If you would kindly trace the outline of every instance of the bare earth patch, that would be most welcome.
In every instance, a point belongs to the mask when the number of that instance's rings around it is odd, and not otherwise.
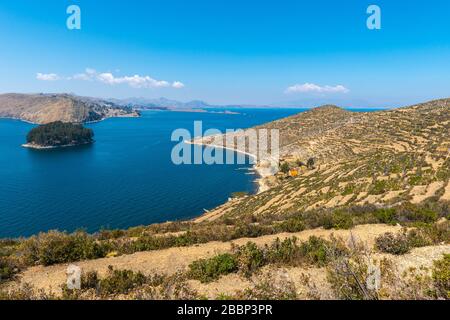
[[[450,201],[450,180],[447,184],[446,189],[445,187],[444,193],[440,200],[443,201]]]
[[[411,193],[413,197],[411,201],[412,203],[417,204],[422,202],[431,197],[435,195],[437,191],[443,187],[443,183],[439,181],[440,182],[434,182],[427,186],[417,186],[413,188]]]

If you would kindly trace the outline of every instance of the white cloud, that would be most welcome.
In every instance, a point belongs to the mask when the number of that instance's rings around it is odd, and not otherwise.
[[[90,81],[94,80],[94,79],[96,75],[96,70],[90,68],[86,68],[84,73],[75,74],[73,77],[69,78],[69,80],[73,79],[77,80]]]
[[[174,88],[177,89],[181,89],[185,87],[185,86],[182,82],[176,81],[172,84],[173,89]]]
[[[172,87],[176,89],[184,88],[184,84],[178,81],[173,82],[172,85],[167,81],[161,80],[156,80],[149,76],[143,76],[137,75],[131,76],[115,77],[111,72],[99,73],[93,69],[87,68],[84,73],[76,74],[72,78],[76,80],[91,81],[95,80],[109,85],[126,84],[134,88],[161,88]]]
[[[60,78],[57,74],[51,73],[49,74],[37,73],[36,78],[37,79],[41,81],[56,81],[60,79]]]
[[[306,83],[304,84],[297,84],[290,87],[286,89],[285,93],[308,93],[312,92],[319,93],[347,93],[351,91],[342,85],[331,86],[325,85],[327,86],[321,86],[311,83]]]
[[[127,84],[131,87],[136,88],[161,88],[170,86],[169,82],[161,80],[156,80],[148,76],[144,76],[136,75],[132,76],[116,77],[111,73],[102,73],[97,75],[97,79],[101,82],[111,85],[122,84]]]
[[[162,80],[156,80],[149,76],[142,76],[138,75],[130,76],[116,77],[113,73],[109,72],[99,73],[94,69],[90,68],[86,68],[85,72],[76,74],[70,77],[64,78],[66,80],[93,81],[97,81],[106,84],[111,85],[126,84],[133,88],[145,88],[149,89],[154,88],[168,88],[181,89],[185,87],[183,83],[179,81],[175,81],[172,83]],[[52,81],[61,80],[62,78],[55,74],[47,74],[37,73],[37,79],[45,81]]]

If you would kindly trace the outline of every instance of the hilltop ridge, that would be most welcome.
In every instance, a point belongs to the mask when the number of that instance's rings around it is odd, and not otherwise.
[[[120,105],[104,100],[77,96],[69,94],[24,94],[11,93],[0,95],[0,117],[18,119],[38,124],[45,124],[57,121],[77,123],[81,123],[97,121],[112,117],[138,117],[139,113],[128,107]]]

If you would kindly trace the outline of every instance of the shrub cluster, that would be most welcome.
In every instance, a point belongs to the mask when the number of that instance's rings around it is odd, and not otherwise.
[[[189,267],[189,274],[190,278],[199,280],[206,283],[217,280],[220,276],[237,272],[246,277],[250,277],[266,265],[290,266],[313,265],[319,267],[326,266],[331,260],[337,256],[346,254],[346,249],[343,243],[334,238],[329,241],[313,236],[306,241],[299,243],[297,238],[288,238],[284,240],[276,239],[273,243],[262,248],[258,247],[255,243],[249,242],[246,245],[234,247],[232,254],[226,254],[218,255],[209,259],[205,259],[194,261]]]
[[[3,281],[11,279],[18,270],[18,268],[14,265],[12,261],[6,257],[1,257],[0,255],[0,283]]]
[[[325,214],[324,215],[321,222],[323,227],[326,229],[349,229],[353,227],[354,225],[353,219],[351,213],[343,210],[337,210],[333,212]]]
[[[235,272],[238,270],[237,260],[235,256],[230,254],[221,254],[209,259],[203,259],[195,261],[189,266],[189,274],[190,278],[198,280],[204,283],[212,282],[220,278],[220,276]]]
[[[409,252],[411,248],[408,237],[405,233],[401,233],[396,235],[390,232],[388,232],[376,238],[376,245],[377,249],[383,252],[396,255],[400,255],[405,254]]]
[[[450,225],[449,221],[443,221],[445,222],[435,223],[431,225],[419,225],[415,228],[409,230],[405,229],[398,234],[386,233],[376,238],[376,247],[379,251],[396,255],[400,255],[408,253],[413,248],[428,246],[444,242],[448,242],[450,239]]]
[[[131,290],[143,285],[143,284],[147,282],[147,277],[139,272],[136,273],[130,270],[115,270],[110,266],[108,275],[106,278],[99,280],[95,287],[101,295],[124,294],[128,294]],[[85,281],[85,285],[89,284],[91,285],[94,283],[95,277],[91,275],[91,279],[85,279],[91,281]]]
[[[103,243],[96,241],[93,237],[82,231],[69,234],[56,231],[51,231],[47,233],[42,233],[37,236],[34,236],[22,242],[19,250],[23,258],[27,265],[32,265],[37,264],[48,265],[100,258],[105,257],[109,250],[108,243]]]
[[[446,254],[442,259],[434,262],[434,266],[432,272],[432,277],[435,290],[435,297],[438,298],[450,299],[450,254]]]
[[[297,291],[294,283],[286,279],[279,279],[275,277],[270,273],[266,273],[268,274],[261,275],[253,286],[242,291],[237,293],[237,295],[232,299],[243,300],[296,300],[298,297]]]
[[[76,232],[72,234],[54,231],[43,233],[28,239],[17,241],[5,255],[2,263],[4,275],[10,275],[10,269],[4,266],[11,264],[10,256],[20,256],[24,266],[39,264],[49,265],[105,257],[108,253],[127,254],[143,251],[158,250],[173,247],[182,247],[214,241],[229,241],[241,238],[252,238],[284,232],[294,232],[321,227],[328,229],[347,229],[359,224],[382,223],[420,226],[419,230],[426,230],[426,241],[433,243],[440,241],[446,241],[450,238],[448,228],[438,228],[431,223],[442,217],[448,217],[449,209],[447,205],[428,204],[419,206],[409,204],[405,204],[394,208],[382,209],[369,205],[336,210],[319,210],[281,215],[264,215],[258,216],[248,215],[236,217],[226,216],[218,221],[195,224],[187,222],[179,222],[160,224],[144,227],[137,227],[126,230],[102,230],[97,234],[89,235],[84,232]],[[416,237],[413,242],[417,242],[412,246],[418,246],[423,239]],[[171,233],[166,235],[157,233]]]

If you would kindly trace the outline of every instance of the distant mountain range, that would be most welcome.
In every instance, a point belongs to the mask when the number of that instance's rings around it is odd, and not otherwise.
[[[156,109],[179,110],[192,110],[196,109],[217,108],[226,108],[230,109],[235,108],[255,108],[274,107],[278,106],[264,105],[256,105],[236,104],[218,105],[214,104],[210,104],[204,101],[200,100],[195,100],[187,102],[182,102],[175,100],[168,99],[163,97],[156,99],[151,99],[139,97],[132,97],[134,98],[120,99],[109,99],[107,100],[115,103],[132,107],[138,109]]]
[[[154,99],[142,98],[136,97],[138,98],[116,99],[109,99],[107,100],[117,104],[129,106],[138,109],[199,109],[215,107],[203,101],[196,100],[184,103],[179,101],[164,98]]]

